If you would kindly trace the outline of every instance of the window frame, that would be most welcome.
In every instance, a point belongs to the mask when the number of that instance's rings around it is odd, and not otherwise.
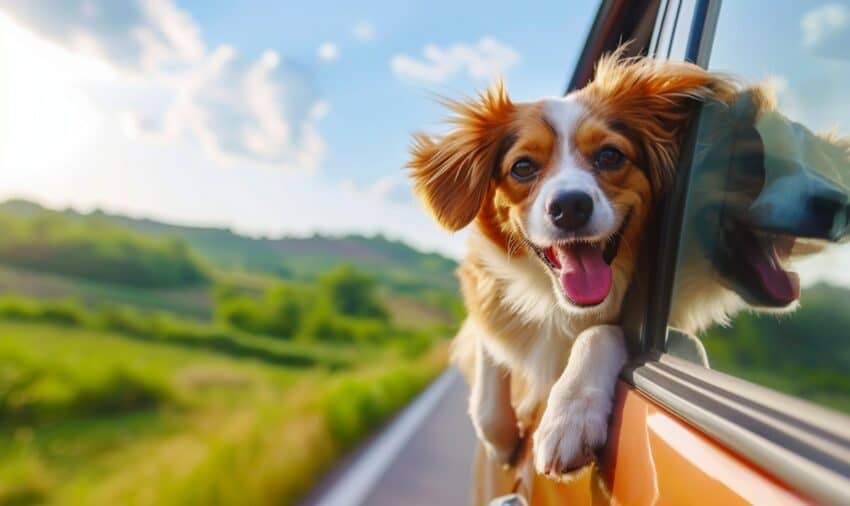
[[[850,501],[850,417],[808,402],[672,356],[664,352],[678,249],[691,166],[699,121],[695,121],[683,146],[673,189],[659,208],[660,218],[647,235],[648,246],[659,254],[637,266],[637,278],[624,302],[622,325],[637,356],[621,373],[621,379],[669,411],[763,470],[812,498],[827,503],[844,503]],[[567,91],[581,87],[592,78],[593,65],[600,55],[614,49],[622,40],[630,40],[640,16],[654,8],[652,34],[645,46],[632,51],[657,57],[690,61],[707,68],[721,6],[721,0],[696,0],[690,19],[681,19],[683,0],[668,0],[632,2],[605,0],[601,4]],[[684,55],[670,54],[677,36],[688,37]],[[669,36],[665,38],[665,25],[670,26]]]

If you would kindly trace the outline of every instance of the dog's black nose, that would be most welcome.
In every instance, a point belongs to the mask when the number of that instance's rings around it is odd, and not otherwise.
[[[593,211],[593,201],[590,195],[584,192],[578,191],[571,191],[558,194],[550,200],[547,206],[547,210],[552,223],[557,227],[566,231],[573,231],[577,230],[583,226],[589,221]]]

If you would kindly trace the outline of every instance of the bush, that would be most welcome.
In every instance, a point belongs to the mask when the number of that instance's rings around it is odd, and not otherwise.
[[[94,364],[85,368],[78,365],[52,361],[43,361],[23,351],[11,353],[7,350],[4,355],[0,355],[0,419],[5,424],[39,424],[75,418],[122,413],[153,408],[175,399],[169,386],[151,376],[122,365],[105,366]]]
[[[102,308],[96,312],[95,319],[95,326],[104,330],[111,330],[136,335],[147,335],[151,334],[151,327],[146,317],[133,309],[125,307],[110,307]]]
[[[217,318],[228,326],[249,332],[269,335],[289,339],[294,337],[302,325],[305,308],[313,298],[309,290],[281,283],[273,286],[266,291],[260,299],[245,295],[230,287],[218,285],[215,290],[216,310]]]
[[[327,301],[319,301],[305,318],[304,324],[300,331],[300,336],[308,341],[312,339],[333,342],[356,343],[360,344],[380,342],[385,339],[390,331],[390,327],[384,319],[350,317],[336,313]]]
[[[330,304],[334,311],[346,316],[384,320],[388,320],[388,312],[378,299],[377,290],[377,283],[373,277],[359,272],[350,266],[341,266],[326,273],[319,278],[319,284],[320,296],[325,298]]]
[[[87,318],[85,311],[79,304],[73,301],[56,301],[54,302],[46,302],[42,304],[41,319],[43,321],[67,325],[85,325]]]
[[[96,383],[84,386],[76,393],[72,407],[74,412],[89,414],[113,414],[153,408],[168,400],[172,400],[173,397],[168,386],[147,376],[128,369],[117,368],[109,372],[104,379]]]
[[[342,266],[327,273],[321,277],[316,290],[292,284],[280,283],[271,287],[260,297],[253,297],[236,288],[226,285],[217,285],[214,290],[217,319],[228,326],[248,332],[269,335],[289,339],[295,336],[326,341],[354,343],[378,342],[385,339],[390,331],[389,314],[378,298],[376,282],[372,277],[362,274],[347,266]]]
[[[265,325],[261,313],[260,302],[248,297],[235,297],[219,302],[216,307],[216,313],[219,320],[231,327],[253,333],[263,333]]]
[[[41,304],[37,301],[21,297],[13,296],[5,296],[0,299],[0,315],[8,319],[29,321],[38,320],[41,315]]]
[[[73,325],[82,325],[86,323],[86,312],[76,301],[58,300],[37,301],[23,297],[9,295],[0,298],[0,316],[10,319],[26,321],[45,321],[53,323]]]

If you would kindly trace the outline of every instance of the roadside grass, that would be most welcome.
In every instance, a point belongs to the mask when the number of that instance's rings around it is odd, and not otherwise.
[[[166,339],[142,339],[114,330],[98,330],[52,323],[0,320],[0,504],[290,504],[297,500],[343,452],[387,420],[441,370],[446,360],[444,343],[423,354],[406,356],[393,347],[351,354],[348,368],[286,366],[214,348],[181,346]],[[330,347],[251,336],[237,336],[243,347],[295,350],[314,357],[317,365],[338,359]]]

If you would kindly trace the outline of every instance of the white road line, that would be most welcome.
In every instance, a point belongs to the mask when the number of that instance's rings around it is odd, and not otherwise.
[[[339,480],[316,502],[317,506],[360,506],[399,453],[432,411],[454,382],[459,378],[459,374],[453,367],[445,371],[398,416]]]

